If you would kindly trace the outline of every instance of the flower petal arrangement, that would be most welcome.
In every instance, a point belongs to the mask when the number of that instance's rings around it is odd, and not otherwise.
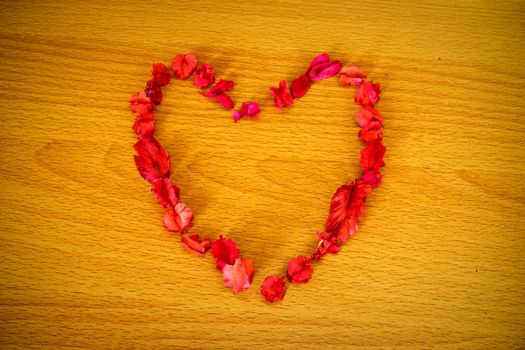
[[[281,80],[277,87],[269,88],[277,109],[293,106],[294,100],[305,97],[315,81],[323,80],[337,75],[341,86],[358,88],[353,100],[359,107],[355,117],[360,129],[357,137],[366,145],[360,153],[361,176],[340,186],[332,197],[324,230],[316,233],[318,242],[310,257],[300,255],[289,260],[285,275],[270,275],[264,279],[260,291],[265,300],[270,303],[282,300],[286,293],[286,279],[293,283],[306,283],[312,278],[314,265],[327,254],[337,254],[341,248],[358,230],[365,211],[366,200],[373,190],[382,183],[381,168],[385,166],[384,159],[386,149],[383,143],[383,117],[375,108],[381,94],[380,84],[367,79],[366,74],[356,65],[344,65],[338,60],[331,60],[328,54],[324,53],[315,57],[304,72],[289,84],[287,80]],[[215,69],[209,63],[199,64],[195,54],[178,54],[172,59],[171,69],[161,63],[152,64],[152,75],[144,90],[132,94],[129,104],[135,119],[132,127],[138,139],[134,146],[137,153],[134,157],[136,167],[140,175],[151,184],[151,191],[164,209],[163,225],[168,232],[180,233],[181,246],[186,250],[201,257],[209,251],[214,258],[216,267],[222,275],[224,284],[236,294],[251,287],[255,270],[252,260],[241,256],[239,249],[234,241],[221,235],[213,243],[208,236],[187,233],[193,225],[194,213],[187,205],[180,201],[180,189],[169,180],[171,170],[170,155],[154,137],[155,125],[154,108],[161,104],[163,97],[162,90],[172,79],[185,80],[194,75],[193,84],[205,98],[218,102],[225,110],[232,110],[236,104],[228,94],[236,86],[233,81],[220,78],[216,83]],[[255,118],[261,113],[260,103],[253,101],[243,103],[239,109],[232,112],[233,122],[239,122],[243,117]]]

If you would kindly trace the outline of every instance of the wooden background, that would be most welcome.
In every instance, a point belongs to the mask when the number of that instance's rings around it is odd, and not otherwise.
[[[508,349],[525,347],[524,127],[523,120],[525,6],[523,1],[411,1],[387,2],[311,1],[164,2],[54,1],[3,1],[0,11],[0,86],[1,90],[0,167],[1,260],[0,269],[0,348],[187,349],[421,349]],[[165,102],[158,110],[158,137],[172,155],[174,180],[181,187],[183,200],[197,213],[194,230],[215,237],[222,233],[237,241],[244,256],[253,258],[257,270],[252,288],[236,297],[225,287],[209,256],[200,259],[182,250],[177,237],[162,230],[161,210],[133,166],[133,118],[126,103],[131,93],[143,88],[153,62],[169,62],[173,54],[192,51],[204,62],[212,63],[221,75],[236,82],[234,100],[260,100],[264,111],[259,119],[232,124],[230,113],[203,99],[188,82],[174,82],[165,89]],[[384,114],[387,151],[384,184],[369,199],[368,214],[358,235],[336,256],[330,256],[316,268],[310,284],[289,286],[284,302],[268,306],[258,294],[264,275],[283,272],[288,259],[315,247],[314,231],[322,229],[331,196],[338,186],[358,175],[358,149],[352,91],[341,88],[335,80],[319,82],[294,108],[282,112],[274,109],[267,88],[301,73],[311,58],[321,52],[359,66],[383,86],[384,94],[378,107]]]

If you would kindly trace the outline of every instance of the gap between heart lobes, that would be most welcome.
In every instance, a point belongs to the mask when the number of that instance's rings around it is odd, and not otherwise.
[[[214,100],[228,110],[234,109],[234,102],[227,93],[234,89],[234,82],[220,78],[216,83],[214,68],[209,64],[199,64],[194,54],[178,54],[173,58],[171,70],[163,63],[152,64],[152,78],[148,81],[144,90],[133,94],[129,102],[132,111],[136,116],[133,128],[139,140],[134,146],[138,155],[134,156],[136,166],[141,176],[151,183],[151,190],[165,210],[163,225],[168,231],[181,233],[181,244],[185,249],[202,256],[209,250],[215,259],[217,268],[222,274],[225,286],[231,287],[235,294],[251,286],[254,270],[251,259],[241,257],[239,249],[233,240],[221,236],[212,243],[208,236],[202,237],[198,234],[186,235],[194,217],[192,210],[179,200],[179,188],[170,182],[170,156],[153,136],[155,123],[153,111],[162,101],[163,96],[161,87],[167,85],[172,77],[185,81],[193,74],[193,83],[207,99]],[[379,84],[366,79],[365,73],[356,65],[344,66],[337,60],[331,60],[325,52],[312,60],[305,73],[293,80],[289,87],[285,79],[276,86],[269,89],[274,99],[275,107],[281,109],[292,106],[294,101],[305,96],[315,81],[326,79],[338,74],[340,83],[346,87],[352,86],[358,88],[353,100],[359,107],[355,118],[360,128],[358,136],[365,145],[360,154],[361,177],[346,183],[337,189],[332,198],[324,231],[317,232],[318,242],[310,257],[298,256],[289,261],[286,273],[286,278],[293,283],[307,283],[313,274],[312,263],[321,260],[327,253],[334,254],[358,231],[358,223],[364,214],[366,199],[373,189],[381,184],[382,178],[380,168],[385,165],[383,160],[386,150],[382,142],[383,134],[383,117],[374,107],[379,100],[381,90]],[[265,278],[261,287],[261,293],[268,302],[279,301],[285,296],[286,288],[285,275],[270,275]],[[261,112],[258,102],[243,102],[240,108],[232,113],[234,123],[245,117],[254,118]]]

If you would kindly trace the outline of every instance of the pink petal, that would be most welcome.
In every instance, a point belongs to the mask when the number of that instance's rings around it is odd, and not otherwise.
[[[252,260],[244,258],[237,258],[234,265],[229,264],[225,265],[222,271],[225,286],[231,287],[234,293],[237,294],[241,291],[249,288],[251,284],[254,270]]]
[[[326,79],[338,74],[342,67],[342,64],[337,60],[335,61],[325,62],[315,66],[308,72],[308,77],[312,80],[316,81]]]
[[[310,88],[311,86],[311,82],[309,77],[305,75],[301,75],[293,81],[290,87],[290,89],[291,93],[294,98],[300,98],[304,96]]]
[[[257,116],[260,112],[260,107],[258,103],[256,102],[243,102],[241,108],[237,112],[237,110],[233,112],[233,118],[234,122],[236,122],[242,118],[243,116],[247,116],[252,117]]]
[[[340,72],[339,79],[340,83],[345,86],[350,86],[348,85],[356,86],[361,84],[366,78],[365,74],[358,66],[353,65],[348,67],[343,67]]]
[[[354,98],[356,103],[364,107],[373,107],[378,101],[380,97],[381,89],[379,83],[374,83],[370,81],[364,81]]]
[[[188,237],[184,235],[181,235],[181,245],[186,249],[198,255],[202,256],[211,246],[211,241],[207,235],[201,242],[200,236],[197,234]]]
[[[213,244],[211,248],[211,253],[214,257],[216,261],[216,265],[217,269],[222,270],[226,264],[233,265],[236,259],[239,257],[240,253],[235,242],[232,240],[225,238],[221,235]]]
[[[234,107],[234,103],[232,99],[226,94],[222,94],[215,97],[216,102],[217,101],[227,110],[229,110],[233,108]]]
[[[173,232],[186,232],[192,225],[192,221],[194,216],[192,211],[184,204],[179,202],[172,208],[167,208],[164,217],[163,222],[164,226],[168,231]]]
[[[375,119],[382,123],[383,119],[380,113],[380,112],[369,106],[364,106],[359,109],[356,115],[356,120],[358,124],[362,127],[366,125],[370,120]]]
[[[311,62],[308,68],[307,72],[308,72],[316,66],[322,63],[330,61],[329,56],[326,52],[315,57]]]

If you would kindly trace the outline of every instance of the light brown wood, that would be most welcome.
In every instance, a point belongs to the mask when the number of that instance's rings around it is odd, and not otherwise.
[[[323,2],[205,1],[148,2],[68,1],[9,1],[1,3],[0,56],[1,118],[0,201],[1,220],[0,307],[0,347],[8,349],[114,348],[129,349],[377,349],[508,349],[525,347],[524,162],[524,7],[522,1],[431,1],[354,3],[336,0]],[[224,285],[209,256],[200,259],[182,250],[175,235],[168,234],[161,226],[162,211],[133,166],[133,118],[126,103],[131,93],[143,88],[152,62],[169,62],[174,53],[195,52],[202,62],[211,62],[222,76],[235,81],[234,101],[260,100],[264,111],[259,119],[232,124],[230,113],[203,99],[188,82],[175,81],[165,89],[165,102],[158,110],[158,137],[172,155],[174,180],[182,190],[182,198],[196,213],[194,232],[236,239],[244,256],[253,258],[257,270],[252,288],[235,297]],[[289,286],[284,302],[268,306],[259,294],[259,285],[266,274],[283,273],[288,259],[312,251],[316,231],[322,229],[331,196],[338,186],[359,174],[353,90],[341,88],[335,79],[318,83],[293,108],[282,112],[274,109],[267,88],[301,73],[311,58],[322,51],[362,67],[371,79],[381,82],[384,92],[379,107],[385,118],[386,165],[383,185],[369,198],[368,213],[357,236],[336,256],[331,256],[317,266],[310,284]]]

